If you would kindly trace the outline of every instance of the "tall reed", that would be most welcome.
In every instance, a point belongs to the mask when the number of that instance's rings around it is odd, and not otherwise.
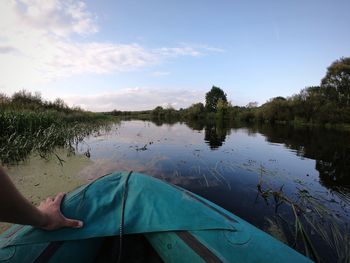
[[[97,130],[105,121],[111,118],[102,114],[80,111],[65,112],[54,110],[43,110],[39,111],[27,110],[8,110],[0,111],[0,162],[3,164],[13,164],[25,160],[27,156],[33,152],[37,152],[44,157],[56,147],[70,147],[81,140],[86,136]]]

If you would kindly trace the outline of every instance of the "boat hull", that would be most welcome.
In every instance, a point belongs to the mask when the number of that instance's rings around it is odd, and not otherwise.
[[[84,227],[80,229],[62,229],[54,231],[46,231],[27,226],[14,226],[0,236],[0,262],[94,262],[98,255],[107,237],[114,236],[122,240],[128,235],[141,234],[145,236],[148,241],[164,262],[312,262],[310,260],[274,238],[231,213],[207,200],[184,189],[163,182],[155,178],[138,173],[114,173],[80,187],[67,195],[61,207],[63,212],[66,216],[79,219],[84,221]]]

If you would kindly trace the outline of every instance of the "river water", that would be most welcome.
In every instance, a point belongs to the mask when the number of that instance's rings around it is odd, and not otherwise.
[[[295,128],[283,126],[256,126],[252,127],[226,126],[224,122],[208,123],[193,122],[189,123],[167,123],[136,120],[129,120],[113,124],[109,130],[104,130],[87,138],[76,146],[77,153],[88,155],[90,159],[79,171],[77,177],[84,181],[89,181],[113,171],[128,170],[139,171],[186,188],[212,201],[305,254],[311,253],[302,240],[303,233],[299,232],[295,240],[295,227],[296,217],[302,225],[318,256],[324,262],[345,262],[349,261],[350,184],[350,133],[331,130],[304,128]]]

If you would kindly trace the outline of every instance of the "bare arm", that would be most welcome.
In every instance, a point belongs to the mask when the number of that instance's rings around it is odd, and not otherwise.
[[[15,223],[19,224],[30,225],[48,230],[57,229],[63,227],[69,227],[78,228],[82,227],[83,223],[77,220],[68,219],[64,217],[60,210],[61,201],[64,197],[65,193],[60,193],[54,198],[48,198],[37,207],[31,204],[16,188],[4,170],[0,166],[0,221]]]

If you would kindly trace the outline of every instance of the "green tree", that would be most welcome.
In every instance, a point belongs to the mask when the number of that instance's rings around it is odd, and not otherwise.
[[[217,111],[216,110],[217,117],[222,118],[226,116],[227,116],[229,108],[228,103],[221,98],[220,98],[217,103],[216,109]]]
[[[152,110],[151,115],[152,113],[152,117],[159,118],[163,118],[164,116],[164,110],[162,106],[157,106],[156,108]]]
[[[194,103],[196,104],[192,104],[189,108],[186,109],[186,116],[191,119],[197,119],[201,118],[204,113],[205,109],[203,103]]]
[[[295,121],[300,122],[308,122],[312,123],[320,121],[320,115],[322,106],[326,104],[327,102],[321,87],[317,86],[313,86],[302,89],[299,94],[293,96],[288,100],[293,116],[291,116]]]
[[[290,114],[290,112],[288,104],[288,100],[287,100],[283,97],[279,96],[271,99],[266,103],[262,105],[263,113],[262,115],[265,120],[271,123],[275,123],[277,121],[287,121],[291,119]]]
[[[206,94],[206,104],[205,106],[207,111],[212,112],[216,112],[219,99],[220,99],[224,102],[227,102],[227,96],[225,92],[221,89],[219,87],[213,86],[211,90],[207,93]]]
[[[341,58],[332,63],[327,69],[326,76],[322,79],[321,83],[321,87],[324,90],[325,94],[329,100],[334,101],[341,107],[350,107],[350,57],[346,58]]]

